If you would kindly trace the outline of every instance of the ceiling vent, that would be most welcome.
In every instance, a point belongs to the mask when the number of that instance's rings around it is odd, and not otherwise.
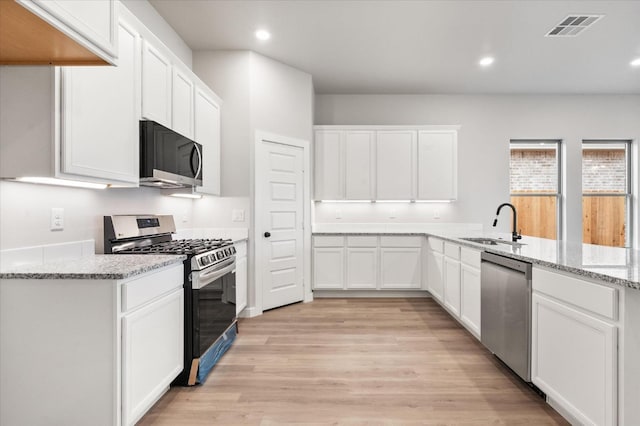
[[[569,15],[544,36],[549,37],[575,37],[599,20],[605,16],[603,15]]]

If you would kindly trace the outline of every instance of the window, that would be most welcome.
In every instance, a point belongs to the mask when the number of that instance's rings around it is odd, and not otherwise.
[[[557,239],[560,234],[561,215],[560,198],[561,194],[560,141],[546,140],[512,140],[510,144],[510,184],[511,202],[516,208],[518,212],[518,229],[525,235],[543,238]]]
[[[583,141],[582,150],[582,185],[583,243],[622,247],[631,247],[631,216],[630,141]]]

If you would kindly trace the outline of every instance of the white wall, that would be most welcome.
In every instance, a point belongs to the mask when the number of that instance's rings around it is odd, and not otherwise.
[[[250,51],[195,51],[193,59],[193,71],[224,100],[221,117],[222,134],[221,150],[223,161],[221,166],[222,180],[222,195],[226,197],[249,196],[252,176],[252,153],[255,129],[311,141],[313,114],[313,87],[310,75],[294,68]]]
[[[193,71],[224,100],[221,119],[222,127],[221,149],[222,155],[222,195],[231,199],[222,203],[208,202],[216,205],[221,218],[230,217],[233,209],[244,204],[247,210],[245,214],[249,228],[249,286],[248,305],[255,308],[260,289],[255,284],[255,242],[252,237],[254,228],[255,207],[251,198],[254,164],[255,132],[259,130],[305,140],[311,142],[313,119],[313,83],[310,75],[287,65],[250,51],[194,51]],[[196,227],[207,227],[203,220],[210,220],[197,213]],[[234,221],[232,225],[239,226]]]
[[[103,253],[103,216],[114,214],[173,214],[178,228],[194,228],[192,217],[192,200],[160,195],[159,189],[150,188],[94,190],[12,182],[0,181],[0,250],[46,244],[50,244],[90,239],[96,239],[96,253]],[[49,231],[51,208],[64,208],[64,231]]]
[[[249,143],[251,139],[250,116],[250,51],[225,51],[207,52],[195,51],[193,61],[193,70],[223,101],[221,112],[221,194],[226,197],[249,196]]]
[[[162,17],[150,3],[146,0],[120,0],[123,5],[130,11],[141,21],[181,60],[189,67],[192,68],[192,51],[189,47],[168,23]]]
[[[462,126],[459,132],[459,200],[449,205],[361,205],[355,204],[343,205],[317,204],[314,213],[317,222],[343,222],[436,221],[432,215],[437,209],[442,222],[462,222],[481,223],[486,227],[491,226],[497,205],[509,200],[509,139],[560,139],[564,142],[566,170],[565,195],[568,208],[566,212],[566,239],[580,242],[582,237],[581,196],[581,139],[614,138],[640,140],[640,96],[519,96],[411,95],[316,95],[315,108],[315,124],[384,124],[391,125],[414,124],[456,124]],[[510,221],[506,215],[500,222],[504,231]],[[395,207],[398,218],[389,219],[390,210]],[[340,210],[341,219],[335,219],[336,208]]]

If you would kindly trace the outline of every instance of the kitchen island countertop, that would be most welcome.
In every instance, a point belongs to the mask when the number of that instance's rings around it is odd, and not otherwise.
[[[182,262],[187,257],[183,255],[155,255],[149,254],[141,255],[129,254],[116,255],[100,255],[88,256],[73,260],[69,260],[39,264],[17,266],[0,273],[0,279],[93,279],[97,280],[112,279],[127,279],[151,271]]]

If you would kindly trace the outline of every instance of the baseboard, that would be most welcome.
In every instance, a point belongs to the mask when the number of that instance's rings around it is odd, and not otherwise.
[[[250,318],[258,316],[262,314],[262,311],[257,309],[256,307],[246,307],[238,316],[241,318]]]
[[[376,290],[314,290],[313,294],[314,298],[427,298],[431,297],[430,292],[423,290],[400,290],[396,291],[392,290],[391,291],[387,290],[380,291]]]
[[[576,418],[567,410],[560,404],[548,395],[547,396],[547,403],[566,420],[573,425],[581,425],[584,424]]]

